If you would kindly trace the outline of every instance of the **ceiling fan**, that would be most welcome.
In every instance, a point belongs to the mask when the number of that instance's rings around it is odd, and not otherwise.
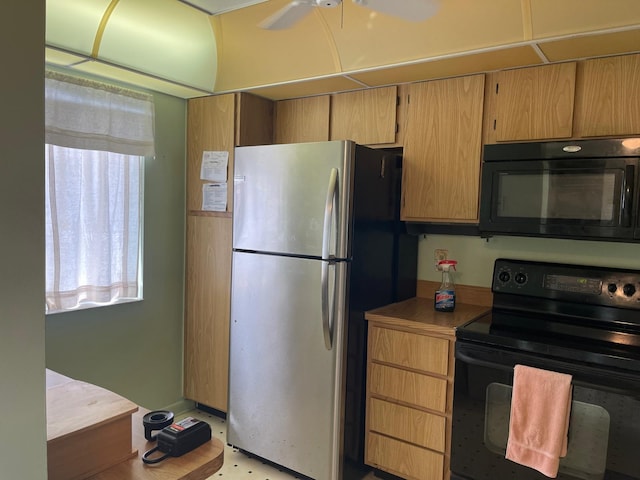
[[[365,7],[377,12],[401,18],[405,20],[417,22],[425,20],[435,14],[439,6],[439,0],[352,0],[356,4]],[[327,8],[334,8],[341,4],[343,0],[294,0],[258,25],[262,28],[272,30],[285,29],[291,27],[318,7]]]

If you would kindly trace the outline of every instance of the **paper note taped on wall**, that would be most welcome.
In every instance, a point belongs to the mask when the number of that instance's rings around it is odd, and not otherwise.
[[[202,196],[202,210],[207,211],[226,211],[227,203],[227,183],[208,183],[203,185]]]
[[[219,183],[227,183],[227,170],[229,153],[226,151],[203,151],[202,158],[200,178],[207,181]]]

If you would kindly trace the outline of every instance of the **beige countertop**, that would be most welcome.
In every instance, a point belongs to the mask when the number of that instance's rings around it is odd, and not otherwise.
[[[402,327],[429,333],[453,336],[456,328],[490,311],[491,307],[457,303],[454,312],[438,312],[434,310],[433,299],[415,297],[410,299],[371,310],[365,313],[365,319],[390,326]]]

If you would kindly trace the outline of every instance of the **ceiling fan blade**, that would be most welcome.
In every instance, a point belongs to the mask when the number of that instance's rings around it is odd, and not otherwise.
[[[354,3],[368,8],[377,12],[401,18],[405,20],[418,22],[428,19],[436,13],[439,7],[439,0],[396,0],[392,1],[384,0],[353,0]]]
[[[291,27],[311,12],[316,4],[313,0],[308,1],[294,0],[286,6],[260,23],[259,26],[264,29],[274,30],[285,29]]]

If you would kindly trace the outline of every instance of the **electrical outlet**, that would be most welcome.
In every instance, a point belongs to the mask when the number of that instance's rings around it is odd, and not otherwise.
[[[448,250],[446,249],[435,249],[434,252],[434,263],[436,270],[440,270],[438,266],[439,261],[448,259]]]

